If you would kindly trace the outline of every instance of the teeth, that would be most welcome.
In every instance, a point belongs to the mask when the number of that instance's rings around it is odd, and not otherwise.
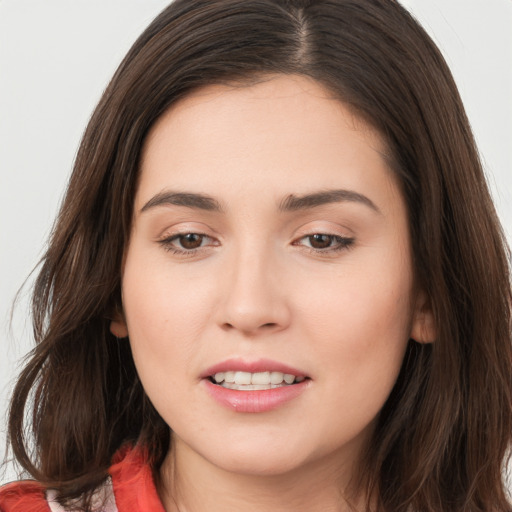
[[[256,373],[252,374],[251,379],[251,383],[257,385],[267,385],[272,382],[271,381],[270,376],[270,372],[259,372],[261,373]],[[281,382],[276,383],[277,384]]]
[[[238,385],[246,385],[251,384],[251,374],[247,372],[237,371],[235,374],[235,383]]]
[[[283,385],[276,385],[270,384],[264,385],[256,384],[242,385],[238,385],[235,383],[229,383],[223,382],[221,385],[222,387],[230,389],[247,391],[252,390],[265,390],[283,387]]]
[[[280,372],[271,372],[270,375],[270,383],[273,384],[280,384],[283,382],[284,378],[284,374]]]
[[[231,371],[229,371],[224,373],[224,378],[225,382],[235,383],[235,372]],[[218,373],[217,375],[219,375]]]
[[[298,383],[304,381],[305,377],[301,376],[297,377],[291,374],[285,374],[281,372],[271,372],[269,371],[253,373],[240,371],[229,371],[216,373],[213,378],[216,383],[231,389],[239,389],[240,385],[244,389],[249,390],[270,389],[274,387],[278,387],[284,385],[290,385],[294,383]]]
[[[285,374],[284,377],[284,381],[288,384],[292,384],[294,382],[295,378],[295,376],[290,374]]]

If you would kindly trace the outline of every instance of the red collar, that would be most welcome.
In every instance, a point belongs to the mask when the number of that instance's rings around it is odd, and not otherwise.
[[[156,489],[153,476],[153,471],[148,462],[147,451],[141,447],[135,447],[127,446],[120,449],[115,455],[113,459],[113,464],[108,471],[112,479],[114,494],[118,512],[165,512]]]

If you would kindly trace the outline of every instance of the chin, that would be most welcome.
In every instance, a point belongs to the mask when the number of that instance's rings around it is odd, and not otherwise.
[[[290,473],[298,469],[306,462],[288,453],[271,453],[259,449],[254,453],[247,451],[238,453],[226,454],[223,458],[213,462],[219,467],[226,471],[240,475],[244,475],[253,477],[257,476],[264,477],[274,477]]]

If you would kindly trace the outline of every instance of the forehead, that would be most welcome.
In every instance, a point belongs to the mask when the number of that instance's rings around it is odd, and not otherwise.
[[[355,132],[359,132],[378,149],[384,152],[385,146],[379,134],[346,104],[336,97],[323,85],[309,77],[298,75],[267,75],[247,83],[213,84],[194,91],[171,106],[156,122],[150,132],[144,148],[144,153],[158,134],[162,125],[182,124],[181,129],[188,127],[195,122],[194,130],[200,130],[207,122],[212,129],[228,122],[233,125],[246,123],[249,114],[251,128],[269,131],[273,122],[278,122],[278,126],[289,121],[285,131],[296,137],[291,121],[300,119],[311,124],[307,126],[301,125],[295,128],[309,128],[310,132],[308,136],[313,139],[315,126],[311,123],[334,126],[342,123]],[[259,108],[271,104],[271,109]]]
[[[387,148],[379,134],[319,83],[307,77],[292,75],[273,75],[250,85],[212,85],[195,91],[172,106],[155,124],[150,132],[143,149],[138,203],[149,195],[169,186],[211,193],[211,188],[228,193],[236,189],[253,193],[274,192],[278,194],[306,192],[313,188],[332,188],[338,186],[339,171],[344,171],[346,187],[357,188],[372,178],[370,170],[390,175],[386,158]]]

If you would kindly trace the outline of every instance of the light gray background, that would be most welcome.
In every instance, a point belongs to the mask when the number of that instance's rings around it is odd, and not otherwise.
[[[79,140],[91,113],[110,77],[132,42],[158,12],[167,4],[169,0],[0,0],[0,457],[5,443],[5,415],[8,394],[21,357],[31,346],[27,301],[30,279],[21,295],[9,330],[10,309],[16,292],[40,258],[70,171]],[[497,207],[510,241],[512,237],[512,0],[403,0],[440,46],[455,76],[478,142]],[[4,476],[0,471],[0,481],[9,481],[16,475],[9,466]]]

